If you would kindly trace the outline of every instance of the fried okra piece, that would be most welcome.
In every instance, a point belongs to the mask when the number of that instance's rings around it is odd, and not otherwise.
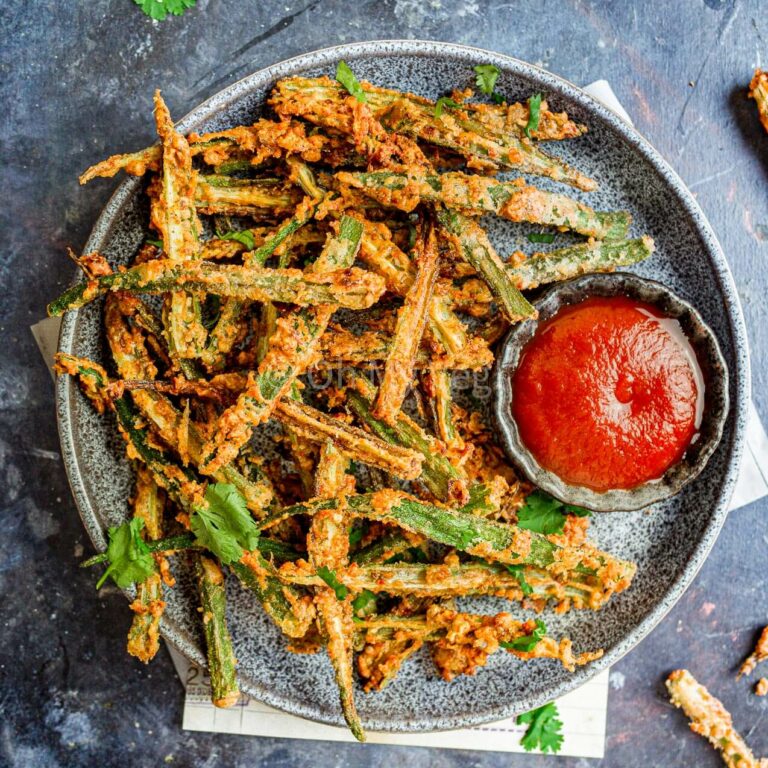
[[[389,355],[385,363],[383,378],[379,387],[372,412],[374,416],[390,424],[395,421],[413,379],[415,359],[426,327],[429,306],[438,272],[438,255],[437,240],[434,225],[430,219],[424,217],[420,223],[420,231],[417,235],[417,246],[416,250],[417,272],[414,282],[405,297],[404,303],[398,312],[397,323]]]
[[[743,676],[751,674],[759,663],[768,660],[768,625],[762,631],[760,636],[753,651],[742,664],[739,671],[737,680]]]
[[[153,573],[144,581],[138,584],[136,598],[130,605],[134,615],[128,635],[127,652],[147,664],[159,651],[159,626],[166,603],[163,599],[162,588],[162,579],[160,573]],[[137,472],[133,503],[133,514],[144,521],[143,534],[148,541],[157,541],[163,537],[163,528],[164,494],[145,467],[139,465]]]
[[[756,68],[749,90],[749,97],[755,100],[757,105],[760,120],[765,130],[768,132],[768,73]]]
[[[707,739],[719,751],[724,762],[730,768],[768,768],[768,759],[757,759],[737,731],[734,729],[731,716],[722,703],[716,698],[686,670],[680,669],[671,673],[666,682],[672,704],[682,709],[690,721],[691,730]]]

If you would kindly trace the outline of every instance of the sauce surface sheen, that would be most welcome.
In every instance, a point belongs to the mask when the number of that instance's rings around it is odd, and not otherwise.
[[[679,461],[697,435],[703,408],[704,382],[695,354],[677,321],[663,316],[654,306],[621,296],[591,298],[563,309],[542,324],[524,350],[513,380],[513,414],[523,441],[541,465],[568,483],[602,492],[611,489],[627,489],[661,477],[667,469]]]

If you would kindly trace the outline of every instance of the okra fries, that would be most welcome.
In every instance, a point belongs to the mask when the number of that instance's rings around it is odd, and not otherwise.
[[[109,364],[59,354],[55,370],[75,377],[95,408],[116,421],[137,476],[131,515],[109,534],[109,548],[83,565],[107,564],[104,577],[136,590],[127,650],[145,662],[155,656],[175,569],[194,568],[215,705],[230,706],[238,699],[237,642],[228,631],[225,580],[231,577],[254,596],[287,639],[287,650],[306,653],[326,648],[339,687],[341,710],[355,737],[365,739],[357,708],[355,668],[365,691],[383,688],[412,654],[425,646],[444,680],[472,673],[500,648],[522,663],[557,658],[569,671],[602,655],[599,648],[575,654],[569,638],[551,638],[542,619],[514,615],[518,610],[597,610],[630,585],[636,566],[587,542],[588,511],[562,505],[519,479],[496,443],[483,406],[459,386],[468,376],[483,377],[494,360],[493,344],[509,325],[536,315],[527,292],[544,284],[637,263],[654,252],[648,236],[630,238],[631,219],[625,211],[595,211],[587,202],[496,174],[539,175],[589,192],[597,183],[540,148],[540,141],[574,141],[587,130],[538,99],[525,104],[435,103],[419,96],[362,84],[347,75],[340,79],[291,77],[276,84],[268,103],[273,112],[249,124],[206,135],[179,135],[158,92],[154,102],[159,145],[99,162],[81,176],[81,183],[123,171],[145,178],[151,213],[145,245],[118,267],[94,253],[78,258],[84,277],[48,306],[52,316],[102,301]],[[525,233],[530,225],[570,234],[552,250],[501,258],[479,217],[500,216]],[[507,599],[510,610],[489,616],[456,602],[479,596]],[[547,521],[532,521],[544,509]]]

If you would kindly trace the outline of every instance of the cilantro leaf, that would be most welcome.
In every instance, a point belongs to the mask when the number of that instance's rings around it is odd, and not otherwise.
[[[542,99],[542,93],[538,93],[528,98],[529,114],[528,122],[524,129],[525,135],[530,139],[532,138],[530,134],[538,129],[540,120],[540,110]]]
[[[353,612],[355,617],[364,618],[377,612],[377,606],[376,595],[365,588],[360,594],[356,596],[352,603]]]
[[[524,505],[518,512],[518,527],[547,535],[562,533],[567,515],[574,515],[580,517],[592,516],[592,511],[578,506],[564,503],[537,489],[527,497]]]
[[[216,232],[218,238],[224,240],[229,240],[238,242],[245,246],[247,250],[252,251],[256,248],[254,236],[251,230],[245,230],[239,231],[231,231],[226,233]]]
[[[529,233],[527,236],[529,241],[533,243],[552,243],[556,236],[552,233]]]
[[[139,6],[144,13],[155,20],[162,21],[170,14],[178,16],[182,15],[184,11],[195,6],[197,0],[133,0],[135,4]]]
[[[561,533],[564,528],[566,517],[563,511],[563,503],[541,491],[535,491],[527,497],[524,505],[518,512],[518,527],[547,535]]]
[[[491,64],[484,65],[478,65],[473,68],[476,74],[476,84],[481,92],[489,96],[493,94],[496,82],[501,71],[495,66]]]
[[[434,116],[439,118],[442,114],[444,108],[450,108],[452,109],[461,107],[461,105],[449,97],[442,96],[438,98],[434,109]]]
[[[533,590],[525,576],[525,566],[521,564],[516,565],[506,565],[507,570],[515,576],[525,597],[533,593]]]
[[[360,83],[350,68],[345,61],[340,60],[337,65],[335,76],[336,80],[348,91],[350,95],[354,96],[359,102],[364,103],[367,101],[365,93]]]
[[[530,726],[521,740],[521,744],[527,752],[537,748],[544,752],[549,751],[553,753],[559,752],[563,744],[562,725],[556,704],[552,702],[530,712],[519,715],[516,721],[518,725],[527,724]]]
[[[591,517],[593,513],[591,510],[576,505],[568,504],[564,504],[563,509],[565,513],[579,517]]]
[[[157,571],[157,567],[148,547],[141,537],[140,533],[144,525],[144,520],[140,518],[133,519],[117,527],[111,527],[108,532],[109,543],[106,552],[110,564],[95,587],[99,590],[109,576],[120,588],[125,588],[134,583],[141,582]]]
[[[494,90],[496,82],[500,73],[498,68],[490,64],[478,65],[473,68],[476,74],[476,84],[482,93],[488,95],[495,104],[499,105],[505,102],[504,96]]]
[[[151,245],[152,245],[162,250],[163,248],[163,241],[159,239],[154,239],[146,238],[145,243]]]
[[[518,637],[508,642],[500,642],[500,646],[509,650],[515,650],[523,652],[529,652],[533,651],[538,643],[546,635],[546,626],[543,621],[537,619],[535,622],[535,627],[531,634]]]
[[[190,518],[190,526],[197,538],[195,543],[213,552],[223,564],[227,564],[237,561],[242,557],[244,550],[251,551],[258,547],[259,531],[247,508],[245,500],[234,485],[221,483],[217,483],[207,486],[205,497],[208,505],[201,505],[196,508]]]
[[[320,566],[316,571],[318,576],[330,587],[334,590],[337,600],[343,600],[347,597],[348,591],[347,587],[339,581],[335,573],[331,569],[326,566]]]

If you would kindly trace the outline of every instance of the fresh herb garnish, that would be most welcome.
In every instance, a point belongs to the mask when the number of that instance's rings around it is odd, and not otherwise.
[[[347,587],[339,581],[335,573],[331,569],[326,566],[322,566],[316,569],[317,574],[327,585],[333,589],[337,599],[341,601],[347,597],[348,591]]]
[[[524,130],[525,135],[530,139],[532,138],[531,133],[538,129],[540,120],[540,109],[542,101],[542,94],[538,93],[528,98],[529,114],[529,118]]]
[[[498,104],[502,104],[505,100],[503,96],[494,90],[500,71],[497,67],[491,64],[478,65],[473,68],[476,74],[476,84],[481,92],[489,96],[494,103]]]
[[[256,246],[252,230],[247,230],[236,231],[232,231],[225,233],[217,232],[217,236],[219,239],[235,241],[240,243],[245,246],[247,250],[251,251],[255,249]]]
[[[535,491],[527,497],[524,505],[518,511],[518,527],[547,535],[558,534],[563,531],[567,515],[572,514],[582,517],[591,515],[591,511],[572,505],[568,505],[550,496],[542,491]]]
[[[434,110],[434,117],[441,117],[444,108],[460,108],[462,105],[453,100],[452,98],[443,96],[438,98]]]
[[[361,85],[350,68],[345,61],[340,60],[337,65],[335,76],[336,80],[348,91],[350,95],[354,96],[359,102],[364,103],[367,101],[364,91]]]
[[[579,517],[589,517],[592,515],[592,511],[588,509],[576,505],[568,504],[564,504],[563,509],[565,513]]]
[[[548,244],[553,242],[555,237],[554,233],[529,233],[527,236],[529,241],[533,243],[546,243]]]
[[[164,246],[163,245],[163,241],[158,239],[152,239],[148,238],[144,241],[148,244],[154,246],[162,250]]]
[[[157,566],[146,544],[141,537],[140,533],[144,525],[144,520],[140,518],[133,519],[117,527],[110,527],[108,533],[109,542],[106,553],[110,565],[97,583],[96,588],[99,590],[109,576],[120,588],[125,588],[134,583],[141,582],[157,571]]]
[[[535,627],[531,634],[522,636],[514,639],[508,642],[499,642],[500,646],[509,650],[515,650],[523,652],[529,652],[533,650],[541,639],[546,635],[546,626],[543,621],[537,619],[535,622]]]
[[[358,618],[363,618],[376,613],[377,609],[376,595],[365,588],[352,602],[354,616]]]
[[[520,743],[527,752],[537,748],[546,753],[548,751],[555,753],[559,752],[563,744],[562,725],[556,704],[552,702],[532,711],[519,715],[516,721],[518,725],[528,724],[528,728]]]
[[[139,6],[144,13],[155,20],[162,21],[170,14],[178,16],[182,15],[184,11],[196,5],[196,0],[133,0],[135,4]]]
[[[259,531],[248,509],[244,498],[234,485],[222,483],[208,485],[205,496],[207,506],[198,506],[190,517],[190,527],[197,538],[195,543],[213,552],[223,564],[227,564],[238,561],[245,551],[253,551],[258,547]]]
[[[515,576],[520,586],[522,592],[525,597],[534,593],[532,588],[525,576],[525,567],[521,563],[516,565],[506,565],[507,570]]]

